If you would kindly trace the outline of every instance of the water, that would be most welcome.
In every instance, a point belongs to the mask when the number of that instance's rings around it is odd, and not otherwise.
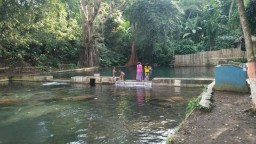
[[[91,87],[87,85],[78,84],[42,85],[46,83],[22,82],[6,83],[1,83],[0,88],[0,144],[69,144],[91,144],[95,143],[104,144],[116,144],[160,143],[164,143],[168,134],[172,132],[177,127],[179,123],[185,116],[185,109],[189,100],[197,96],[202,92],[201,88],[164,87],[155,87],[151,89],[138,88],[134,87],[127,88],[121,87],[116,87],[113,85],[96,85],[96,87]],[[70,99],[75,97],[84,99]],[[87,96],[90,100],[84,100]]]
[[[151,79],[157,77],[176,78],[192,78],[190,77],[197,78],[213,78],[214,76],[214,67],[153,67],[153,70],[150,76]],[[106,68],[102,69],[96,70],[92,72],[81,72],[57,73],[53,74],[54,78],[69,78],[73,76],[79,76],[83,75],[86,76],[90,76],[94,74],[95,73],[100,73],[102,77],[103,76],[112,76],[112,68]],[[117,69],[115,70],[119,71],[121,68],[125,73],[125,79],[135,80],[136,76],[136,67],[117,67]],[[121,75],[117,71],[116,76],[117,76]]]

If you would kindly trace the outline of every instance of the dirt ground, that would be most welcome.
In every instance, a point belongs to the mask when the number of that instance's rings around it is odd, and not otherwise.
[[[214,104],[212,111],[208,112],[196,110],[186,119],[183,126],[180,130],[176,135],[174,142],[174,144],[242,144],[256,144],[256,115],[249,111],[248,113],[248,109],[251,108],[251,98],[248,96],[251,94],[246,94],[227,92],[222,92],[216,91],[213,96]]]

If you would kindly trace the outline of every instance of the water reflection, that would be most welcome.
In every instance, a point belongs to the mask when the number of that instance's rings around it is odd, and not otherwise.
[[[200,94],[202,90],[197,88],[158,87],[150,89],[131,87],[116,87],[112,85],[97,85],[94,87],[82,84],[44,86],[43,83],[24,83],[17,82],[1,85],[0,90],[0,100],[5,99],[16,99],[19,101],[13,105],[0,105],[0,143],[17,143],[22,144],[35,143],[39,144],[74,143],[101,143],[105,144],[122,143],[126,144],[137,143],[163,143],[169,133],[173,131],[185,115],[185,108],[189,100]],[[66,100],[67,97],[81,98],[81,96],[89,96],[95,98],[91,100],[81,99],[76,100],[70,99]],[[63,99],[65,100],[58,100],[55,98]]]
[[[137,100],[138,105],[141,106],[142,105],[144,101],[144,97],[143,93],[144,89],[142,88],[136,88],[136,92]]]

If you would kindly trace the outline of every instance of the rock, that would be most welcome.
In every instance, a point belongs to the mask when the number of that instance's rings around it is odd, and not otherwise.
[[[5,105],[16,104],[20,101],[18,99],[10,98],[6,99],[0,99],[0,105]]]
[[[78,101],[87,100],[91,100],[95,98],[96,97],[90,96],[74,96],[72,97],[65,97],[61,99],[63,100],[67,100]]]
[[[85,101],[92,100],[96,97],[90,96],[73,96],[69,97],[56,97],[45,99],[38,100],[41,101],[46,102],[61,101]]]

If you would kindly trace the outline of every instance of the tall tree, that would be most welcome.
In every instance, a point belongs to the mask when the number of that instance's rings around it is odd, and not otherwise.
[[[238,9],[240,18],[240,21],[242,26],[244,37],[246,48],[247,58],[248,64],[248,68],[247,73],[249,78],[251,91],[253,106],[254,111],[256,111],[256,75],[256,60],[254,54],[252,43],[252,40],[250,32],[248,27],[248,23],[245,14],[245,10],[244,1],[242,0],[237,0]]]
[[[83,38],[82,41],[82,47],[80,51],[80,53],[78,65],[81,67],[88,66],[86,67],[98,66],[99,64],[99,54],[98,49],[96,45],[97,41],[97,35],[94,30],[94,21],[96,18],[96,17],[98,14],[102,0],[80,0],[80,8],[82,19]]]
[[[127,64],[125,65],[130,66],[136,65],[137,61],[138,61],[137,56],[135,49],[135,23],[132,23],[132,28],[131,43],[131,53],[130,58]]]
[[[165,59],[171,59],[172,50],[170,50],[171,40],[171,36],[174,35],[177,29],[177,17],[178,13],[176,8],[170,0],[154,1],[156,0],[141,0],[132,4],[126,12],[130,21],[133,25],[134,35],[135,41],[132,42],[131,54],[130,58],[129,65],[136,63],[136,58],[139,60],[151,63],[161,63],[160,61]],[[136,48],[136,53],[142,53],[136,57],[136,56],[135,51],[134,44]],[[133,40],[133,35],[131,39]]]

